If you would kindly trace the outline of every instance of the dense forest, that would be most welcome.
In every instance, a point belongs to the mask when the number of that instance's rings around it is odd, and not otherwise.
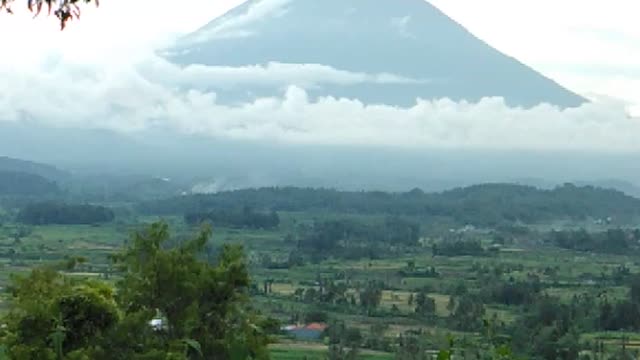
[[[216,209],[208,212],[194,213],[189,213],[185,214],[185,220],[188,224],[195,225],[205,222],[218,226],[226,226],[236,228],[271,229],[278,227],[280,221],[277,213],[274,211],[267,213],[256,212],[250,207],[245,206],[242,210],[234,210]]]
[[[438,193],[425,193],[418,189],[403,193],[367,192],[351,192],[323,189],[297,188],[292,187],[251,189],[204,195],[192,195],[140,203],[138,209],[147,214],[179,214],[203,212],[219,209],[229,209],[241,204],[254,208],[281,211],[305,211],[322,210],[346,213],[375,214],[389,214],[449,218],[461,224],[470,224],[478,226],[495,226],[499,224],[519,222],[530,224],[560,219],[584,220],[588,218],[601,219],[606,218],[627,219],[640,215],[640,200],[616,191],[587,186],[579,187],[569,184],[548,191],[527,186],[505,184],[484,184]]]
[[[301,254],[306,254],[315,260],[331,256],[337,258],[353,259],[366,258],[380,258],[385,252],[388,256],[396,249],[406,246],[417,246],[420,235],[420,224],[397,217],[387,217],[385,220],[365,223],[360,221],[348,220],[338,220],[318,221],[308,226],[300,228],[296,245]]]
[[[584,229],[577,230],[555,231],[551,232],[547,238],[548,242],[560,247],[567,249],[589,252],[614,253],[624,253],[637,248],[640,240],[640,230],[636,229],[632,230],[611,229],[604,232],[594,233],[590,233]]]
[[[35,203],[28,205],[21,210],[17,217],[18,222],[33,225],[45,225],[49,224],[74,225],[103,223],[112,221],[115,217],[113,211],[108,208],[103,206],[85,205],[75,205],[56,202],[43,202],[41,203]]]

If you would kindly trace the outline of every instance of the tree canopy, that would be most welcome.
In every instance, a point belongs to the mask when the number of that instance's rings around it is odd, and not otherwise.
[[[621,220],[640,215],[640,200],[618,191],[588,186],[581,187],[569,184],[546,190],[528,186],[507,184],[483,184],[436,193],[425,193],[418,190],[402,193],[393,193],[376,191],[364,192],[287,187],[248,189],[210,194],[196,194],[140,203],[137,207],[142,213],[172,215],[209,212],[218,209],[232,209],[240,205],[245,205],[257,210],[294,211],[329,211],[343,213],[404,215],[453,220],[461,225],[488,227],[517,223],[533,224],[561,219],[582,220],[589,218],[600,219],[610,218]]]
[[[193,238],[176,247],[169,246],[170,236],[167,224],[157,223],[134,235],[129,246],[113,258],[120,279],[114,284],[99,280],[83,280],[65,275],[59,267],[50,266],[33,269],[28,276],[17,276],[12,279],[10,310],[4,321],[7,325],[2,332],[7,353],[10,359],[77,360],[83,359],[106,360],[152,359],[156,360],[219,359],[267,359],[266,339],[257,316],[250,308],[248,296],[249,276],[241,247],[223,246],[216,261],[212,263],[204,260],[203,252],[211,234],[210,230],[204,229]]]
[[[114,220],[115,216],[112,210],[103,206],[90,205],[86,204],[68,204],[50,201],[50,202],[33,203],[28,205],[21,209],[17,217],[18,222],[31,225],[46,225],[50,224],[71,225],[86,225],[110,222]]]

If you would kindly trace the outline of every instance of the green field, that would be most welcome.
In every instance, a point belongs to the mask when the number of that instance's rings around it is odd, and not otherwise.
[[[448,242],[451,231],[431,226],[434,221],[413,217],[422,227],[418,246],[389,246],[374,257],[344,258],[338,252],[315,260],[310,250],[300,250],[299,239],[304,235],[304,227],[319,221],[346,220],[368,225],[383,222],[385,216],[323,212],[281,212],[279,227],[268,230],[214,226],[210,246],[215,248],[225,243],[244,245],[253,284],[251,295],[253,303],[260,312],[279,321],[281,325],[310,322],[309,314],[320,313],[328,324],[340,324],[356,335],[359,359],[393,359],[398,351],[398,338],[418,338],[424,351],[434,352],[447,346],[449,336],[453,336],[460,351],[488,346],[486,335],[481,327],[469,327],[467,318],[456,318],[460,301],[466,296],[493,296],[489,290],[496,284],[538,284],[537,297],[548,296],[567,304],[582,296],[599,300],[603,293],[611,304],[626,299],[629,293],[628,276],[618,281],[614,276],[622,264],[629,275],[640,272],[636,252],[609,254],[569,250],[542,243],[537,239],[546,236],[542,226],[531,227],[532,233],[525,239],[514,238],[509,245],[481,255],[434,256],[433,244]],[[153,221],[163,220],[170,224],[174,239],[185,238],[198,229],[177,216],[131,216],[109,223],[97,225],[58,225],[32,226],[17,240],[15,234],[23,225],[7,221],[0,229],[0,287],[9,286],[10,274],[24,272],[35,266],[80,257],[85,260],[67,274],[80,277],[118,278],[108,258],[129,242],[131,235]],[[272,359],[324,359],[328,357],[327,337],[317,342],[303,342],[280,332],[269,349]],[[518,326],[528,308],[527,301],[515,304],[502,303],[498,300],[483,300],[481,315],[472,321],[491,320],[498,331],[509,331],[510,326]],[[601,343],[604,350],[614,353],[623,344],[628,351],[640,350],[640,339],[614,331],[592,331],[579,334],[578,344],[584,352],[593,344]],[[487,249],[491,247],[494,232],[479,228],[456,237],[474,240]],[[380,290],[379,299],[374,307],[364,308],[364,291],[373,281]],[[418,313],[417,298],[422,292],[434,303],[427,313]],[[287,265],[293,253],[302,251],[305,260],[295,265]],[[7,310],[6,293],[0,303],[0,310]],[[337,291],[335,297],[327,298],[330,291]]]

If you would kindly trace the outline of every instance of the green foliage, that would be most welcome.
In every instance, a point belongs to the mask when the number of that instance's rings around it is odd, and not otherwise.
[[[256,319],[247,308],[249,279],[242,248],[225,245],[220,252],[216,266],[200,260],[211,233],[209,229],[204,229],[193,239],[175,248],[166,249],[162,246],[170,239],[167,224],[155,223],[145,232],[136,234],[129,248],[115,259],[116,263],[124,273],[118,284],[118,300],[125,314],[141,315],[159,312],[167,321],[165,348],[172,341],[191,339],[199,343],[205,358],[214,357],[231,359],[242,348],[246,349],[248,358],[262,358],[266,355],[265,344],[266,339],[255,323]]]
[[[343,322],[333,322],[327,330],[329,341],[329,347],[327,356],[327,360],[354,360],[359,358],[359,351],[363,338],[363,337],[359,329],[347,327]]]
[[[92,282],[75,283],[62,275],[53,268],[36,268],[26,277],[15,276],[11,287],[12,299],[12,309],[6,317],[7,329],[4,340],[10,359],[64,359],[63,354],[81,351],[100,342],[104,334],[108,332],[115,326],[119,316],[112,289],[104,283]]]
[[[278,214],[274,211],[267,213],[256,212],[250,207],[244,207],[243,211],[237,211],[222,209],[213,210],[208,212],[187,213],[185,216],[185,222],[192,225],[208,222],[216,226],[221,226],[237,228],[268,229],[277,228],[280,222]]]
[[[637,249],[640,238],[640,233],[634,230],[610,229],[604,232],[598,233],[589,233],[583,229],[571,231],[555,231],[550,233],[547,241],[557,246],[568,249],[582,251],[589,251],[605,253],[618,254],[626,253],[632,249]]]
[[[395,360],[427,360],[432,359],[426,351],[431,350],[431,344],[427,340],[425,336],[421,334],[407,333],[402,335],[397,339],[398,344],[395,356]],[[439,353],[446,354],[448,350],[443,350]]]
[[[433,256],[483,256],[487,254],[487,253],[480,242],[476,240],[459,240],[453,241],[441,242],[433,245],[432,250]]]
[[[493,283],[483,288],[481,292],[482,297],[486,302],[503,304],[506,305],[520,305],[533,303],[542,289],[542,285],[539,280],[527,281],[518,281],[512,280],[506,281],[494,280]]]
[[[335,257],[351,259],[357,259],[365,257],[374,258],[390,246],[416,246],[420,236],[420,225],[414,222],[397,217],[387,217],[382,221],[367,223],[345,219],[341,220],[319,221],[315,222],[311,228],[305,231],[298,245],[304,250],[312,251],[315,257],[326,257],[330,255]]]
[[[371,281],[359,292],[360,305],[370,314],[379,306],[382,299],[382,293],[383,285],[380,283],[375,281]]]
[[[456,298],[453,304],[453,310],[450,316],[450,320],[452,321],[452,325],[457,329],[464,331],[477,331],[483,327],[483,320],[485,313],[485,309],[484,305],[479,297],[467,294],[457,298]]]
[[[568,183],[549,191],[527,186],[504,184],[483,184],[432,194],[415,191],[404,193],[364,192],[343,192],[327,189],[275,188],[252,189],[205,195],[195,195],[142,203],[138,207],[141,211],[151,214],[175,214],[233,208],[240,204],[262,209],[266,208],[281,211],[307,211],[324,210],[343,213],[407,215],[449,219],[461,225],[494,226],[521,222],[529,224],[562,219],[584,220],[588,217],[603,219],[610,217],[627,219],[640,214],[640,201],[621,192],[587,186],[581,188]]]
[[[434,316],[436,311],[436,304],[434,299],[428,296],[424,291],[420,291],[416,297],[415,301],[417,306],[416,305],[415,311],[418,315],[429,317]]]
[[[203,260],[205,248],[211,232],[205,228],[193,239],[173,248],[167,247],[170,237],[167,224],[157,222],[142,232],[135,234],[130,246],[113,258],[122,275],[115,288],[101,281],[73,281],[52,267],[36,268],[26,277],[14,277],[11,288],[11,310],[5,320],[8,324],[4,339],[10,359],[102,360],[155,359],[263,359],[267,358],[266,344],[267,338],[260,326],[263,322],[249,308],[247,293],[249,279],[242,248],[234,246],[224,246],[215,265]],[[150,324],[151,319],[160,319],[162,326],[153,328]]]
[[[88,225],[98,223],[110,222],[114,220],[115,216],[112,210],[102,206],[88,205],[74,205],[55,202],[44,202],[30,204],[23,208],[17,216],[17,220],[22,223],[32,225],[62,224],[63,225]]]

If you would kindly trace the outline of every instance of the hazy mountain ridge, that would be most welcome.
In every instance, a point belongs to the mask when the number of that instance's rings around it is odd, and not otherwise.
[[[5,156],[0,156],[0,172],[7,173],[22,173],[41,176],[41,177],[57,181],[69,178],[70,173],[64,171],[59,169],[54,166],[30,161],[13,158]]]
[[[114,132],[77,129],[59,129],[42,126],[21,126],[0,124],[0,153],[53,165],[59,168],[72,171],[75,179],[85,178],[95,185],[90,190],[104,189],[109,194],[124,191],[128,186],[155,178],[171,178],[174,193],[179,189],[189,191],[196,184],[196,191],[223,190],[272,186],[289,186],[327,187],[348,190],[368,190],[403,191],[416,187],[429,191],[440,191],[460,186],[491,182],[513,182],[548,188],[566,182],[600,185],[617,188],[633,195],[638,195],[629,184],[639,184],[640,164],[634,154],[563,153],[553,152],[424,149],[426,150],[408,150],[379,147],[320,146],[271,144],[247,141],[233,141],[194,136],[181,136],[168,132],[145,133],[146,137],[127,136]],[[38,143],[37,147],[16,148],[17,138],[20,143]],[[616,182],[602,182],[613,178]],[[79,139],[70,143],[68,138]],[[607,164],[605,173],[602,164]]]
[[[0,196],[16,197],[15,196],[23,197],[21,196],[34,197],[56,195],[60,194],[60,189],[57,184],[53,181],[36,174],[24,172],[20,172],[4,171],[0,170]]]

